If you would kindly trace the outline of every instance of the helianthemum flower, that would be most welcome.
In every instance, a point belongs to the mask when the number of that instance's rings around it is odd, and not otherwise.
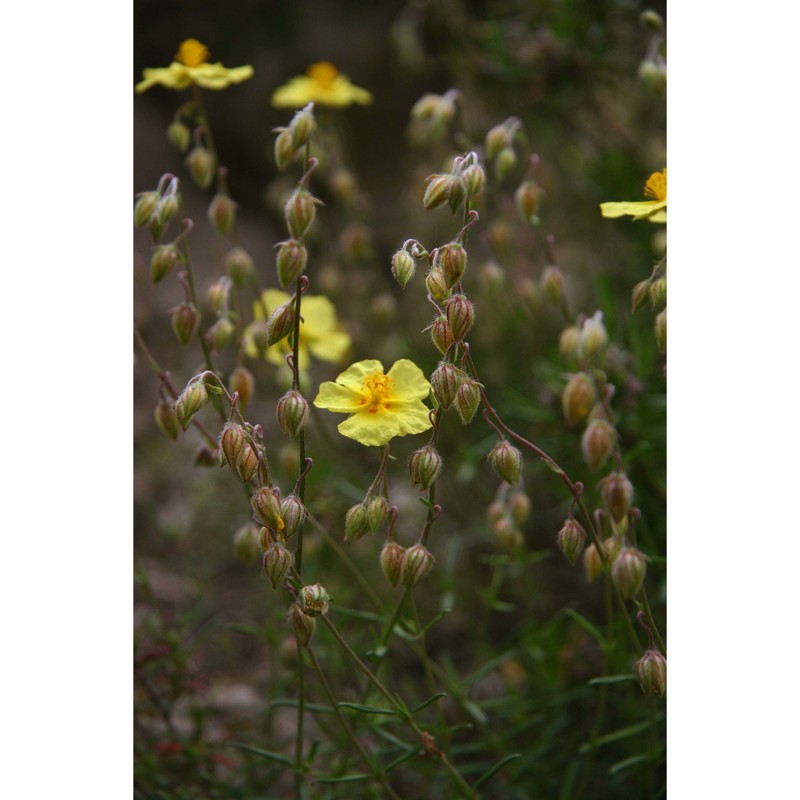
[[[324,296],[304,295],[302,299],[298,354],[300,370],[307,370],[310,354],[320,360],[336,363],[340,363],[350,347],[351,339],[349,334],[339,329],[335,309],[331,301]],[[290,295],[275,289],[266,289],[262,295],[262,303],[254,302],[254,315],[257,320],[264,320],[263,305],[268,315],[291,299]],[[269,362],[280,365],[284,364],[285,356],[292,351],[288,336],[266,349],[265,357]],[[258,351],[251,337],[245,334],[246,354],[251,357],[257,357]]]
[[[603,217],[614,218],[630,214],[634,220],[645,219],[655,223],[667,223],[667,169],[665,168],[660,172],[655,172],[648,179],[644,188],[644,194],[653,200],[633,202],[608,202],[600,204],[601,213]]]
[[[272,105],[277,108],[301,108],[312,102],[335,107],[345,107],[355,103],[366,105],[371,103],[373,98],[370,92],[354,85],[329,62],[323,61],[311,65],[307,70],[306,75],[293,78],[274,92],[271,99]]]
[[[253,67],[248,65],[235,68],[226,68],[220,63],[208,63],[209,52],[207,47],[197,40],[191,38],[182,42],[173,62],[167,68],[147,68],[143,70],[143,80],[135,86],[136,93],[141,93],[155,85],[162,85],[169,89],[182,90],[194,85],[207,89],[219,90],[248,79],[253,76]]]
[[[355,363],[337,377],[335,382],[324,382],[313,404],[317,407],[351,415],[337,427],[341,434],[369,446],[382,446],[395,437],[424,432],[431,427],[430,410],[422,401],[430,393],[430,386],[421,369],[408,359],[399,359],[386,374],[380,361],[372,359]]]

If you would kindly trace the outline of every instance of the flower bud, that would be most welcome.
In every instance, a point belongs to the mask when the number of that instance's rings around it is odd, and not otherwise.
[[[213,283],[209,288],[207,294],[208,303],[212,311],[218,314],[227,310],[230,303],[230,297],[232,284],[232,280],[225,275]]]
[[[543,272],[541,278],[541,283],[553,303],[557,305],[561,303],[563,296],[563,277],[557,266],[549,265]]]
[[[587,540],[587,535],[584,529],[574,517],[570,516],[566,521],[558,534],[558,546],[571,564],[574,564],[583,551]]]
[[[444,204],[448,201],[448,196],[450,184],[453,176],[448,174],[438,174],[429,176],[426,180],[427,184],[423,199],[423,204],[424,208],[429,210],[434,209]]]
[[[644,27],[654,31],[662,31],[664,28],[664,23],[663,19],[655,10],[647,9],[640,14],[639,21]]]
[[[204,147],[200,146],[196,146],[190,152],[186,159],[186,164],[193,182],[201,189],[206,189],[210,187],[214,179],[217,167],[217,160],[211,151]]]
[[[269,336],[269,328],[268,321],[261,319],[256,319],[246,327],[244,335],[246,339],[252,342],[258,354],[263,356],[270,345]]]
[[[292,132],[286,128],[280,128],[274,146],[274,153],[276,165],[280,171],[285,171],[294,161],[297,155],[297,149],[293,146],[292,139],[293,139]]]
[[[224,349],[232,340],[236,332],[236,326],[229,317],[225,316],[217,320],[206,332],[204,337],[206,342],[210,349],[218,351]]]
[[[663,276],[652,281],[648,287],[648,295],[651,306],[654,310],[662,308],[666,304],[667,294],[667,287],[666,278]]]
[[[285,526],[280,511],[280,493],[278,489],[265,486],[257,490],[251,497],[251,505],[255,519],[261,524],[267,526],[281,536]]]
[[[660,353],[666,353],[667,345],[667,311],[665,309],[656,316],[654,328],[657,346]]]
[[[503,124],[498,124],[488,131],[485,142],[485,150],[487,160],[494,160],[500,152],[511,144],[511,139],[507,127]]]
[[[296,112],[290,123],[289,129],[292,137],[292,146],[297,149],[301,148],[311,137],[316,129],[316,122],[313,109],[313,104],[309,104],[304,108]]]
[[[235,285],[240,288],[255,277],[255,271],[253,259],[242,247],[237,247],[230,250],[225,257],[225,266],[227,273],[230,277]]]
[[[506,145],[498,154],[494,166],[496,176],[498,180],[502,180],[513,170],[517,163],[517,156],[512,147]]]
[[[648,649],[634,665],[634,670],[641,688],[646,696],[663,696],[666,691],[666,659],[658,650]]]
[[[435,396],[441,407],[445,409],[449,408],[455,398],[458,389],[465,374],[451,363],[443,360],[431,376],[430,381]]]
[[[357,196],[358,192],[358,184],[353,172],[343,168],[337,168],[330,177],[329,183],[330,187],[338,201],[345,207],[351,207]]]
[[[394,277],[400,286],[404,288],[413,277],[416,270],[416,265],[415,260],[407,250],[401,249],[394,254],[392,258],[391,270]]]
[[[412,453],[409,460],[409,471],[413,486],[418,486],[424,490],[428,489],[434,482],[437,478],[442,466],[443,462],[442,458],[434,447],[430,445],[426,445]]]
[[[220,459],[222,463],[227,463],[235,470],[240,460],[244,455],[246,449],[249,445],[248,437],[244,428],[238,423],[230,421],[223,426],[219,439],[219,450],[221,455]]]
[[[359,540],[369,529],[369,524],[366,507],[362,502],[353,506],[347,511],[345,519],[345,541],[352,539]]]
[[[150,261],[150,273],[152,282],[156,283],[168,274],[178,262],[182,260],[179,250],[174,244],[160,245],[155,248]]]
[[[153,216],[157,223],[159,233],[167,225],[169,221],[177,216],[180,212],[180,195],[174,191],[168,191],[160,200],[157,205]],[[153,221],[151,219],[151,227]]]
[[[587,581],[591,584],[603,571],[603,565],[601,557],[595,545],[590,543],[583,553],[583,566]]]
[[[178,439],[179,431],[179,423],[173,405],[162,400],[157,405],[155,409],[154,415],[156,423],[159,428],[165,435],[174,440]]]
[[[134,209],[134,223],[137,228],[144,227],[149,223],[158,204],[161,195],[156,191],[148,191],[140,194],[136,202]]]
[[[538,225],[539,221],[539,211],[544,192],[540,186],[533,180],[524,180],[517,189],[514,196],[518,213],[523,222],[533,225]]]
[[[295,438],[305,425],[309,411],[309,404],[298,390],[292,389],[283,396],[278,402],[276,411],[278,424],[285,436]]]
[[[213,198],[208,208],[208,219],[219,234],[227,234],[235,227],[237,204],[226,194],[222,193],[218,193]]]
[[[407,549],[403,555],[400,568],[400,579],[404,586],[411,587],[415,586],[432,569],[434,562],[434,558],[424,545],[420,544],[415,544]]]
[[[450,291],[442,269],[438,267],[435,267],[427,273],[425,281],[427,290],[433,299],[440,302],[450,296]]]
[[[562,408],[567,423],[571,426],[587,416],[596,400],[596,392],[593,380],[585,373],[574,374],[565,387],[562,396]]]
[[[513,485],[519,482],[521,476],[522,460],[522,454],[518,449],[506,441],[500,441],[492,450],[487,457],[489,462],[500,477],[508,483]]]
[[[646,561],[642,553],[634,547],[623,547],[619,552],[612,565],[612,577],[624,598],[629,598],[638,593],[643,584],[646,572]]]
[[[297,188],[290,197],[285,206],[285,217],[289,231],[292,237],[297,238],[302,237],[315,219],[316,211],[315,200],[309,192],[302,188]]]
[[[171,145],[180,152],[186,152],[191,144],[191,131],[185,124],[179,121],[175,120],[167,127],[167,137]]]
[[[172,319],[172,327],[175,334],[178,339],[183,345],[187,345],[193,336],[199,324],[199,316],[196,307],[185,301],[174,309]]]
[[[401,576],[403,557],[405,553],[405,549],[397,543],[389,541],[382,548],[380,555],[380,563],[382,571],[389,582],[393,587],[397,585]]]
[[[332,599],[322,585],[318,583],[316,584],[304,586],[300,591],[299,596],[299,603],[302,610],[305,614],[311,617],[316,617],[326,615],[329,608],[329,604]]]
[[[285,338],[294,329],[295,316],[294,303],[291,301],[277,307],[270,316],[267,322],[267,346],[273,345]]]
[[[258,456],[254,448],[248,444],[244,449],[242,454],[235,466],[236,471],[242,481],[246,483],[251,480],[257,470],[259,461]]]
[[[499,547],[509,553],[516,554],[520,552],[524,545],[524,535],[509,516],[505,515],[492,524],[491,531]]]
[[[295,282],[300,275],[305,271],[307,260],[307,250],[300,239],[291,239],[280,243],[276,258],[277,274],[280,285],[285,287]]]
[[[209,398],[203,375],[192,378],[176,400],[174,408],[178,420],[183,430],[187,429],[194,415],[207,403]]]
[[[438,252],[438,265],[442,270],[448,289],[452,288],[461,278],[465,270],[467,263],[467,252],[461,243],[453,241],[442,247]]]
[[[573,325],[564,329],[560,335],[559,348],[561,355],[565,361],[572,363],[577,359],[579,349],[580,333],[578,327]]]
[[[594,419],[589,424],[582,435],[581,446],[584,458],[590,469],[594,471],[599,469],[605,464],[615,445],[617,434],[613,426],[604,419]]]
[[[259,542],[259,533],[258,528],[251,523],[247,523],[238,529],[235,534],[233,543],[234,551],[234,556],[239,560],[245,563],[253,563],[260,554],[261,550]]]
[[[646,279],[636,284],[632,292],[631,301],[631,307],[632,313],[634,313],[644,306],[649,298],[649,289],[650,283]]]
[[[605,505],[614,520],[618,523],[625,518],[631,506],[633,491],[633,486],[625,474],[620,472],[614,472],[605,477],[600,484],[602,497]]]
[[[447,318],[443,315],[439,315],[430,326],[431,330],[431,338],[434,344],[444,356],[454,341],[452,333]]]
[[[280,515],[284,523],[284,529],[282,533],[282,539],[288,539],[293,535],[301,528],[307,517],[307,510],[300,498],[291,493],[280,502]]]
[[[508,502],[510,511],[512,518],[517,525],[521,526],[529,516],[531,511],[531,502],[527,495],[522,491],[516,491],[511,494]]]
[[[666,88],[667,78],[666,66],[662,63],[657,63],[651,60],[647,59],[640,63],[638,70],[638,77],[657,95],[661,95]]]
[[[470,330],[474,324],[475,314],[474,307],[471,301],[464,294],[459,294],[447,299],[444,303],[445,313],[455,342],[460,342]]]
[[[591,359],[599,355],[604,351],[608,344],[608,335],[602,320],[603,315],[601,311],[597,311],[593,316],[585,321],[582,327],[580,337],[580,351],[584,358]]]
[[[452,212],[455,213],[459,207],[465,200],[467,193],[467,188],[465,183],[460,176],[452,176],[447,188],[447,199]]]
[[[314,618],[305,614],[296,603],[291,606],[287,615],[287,621],[300,646],[304,648],[307,647],[315,630],[316,622]]]
[[[378,531],[388,515],[389,507],[387,500],[382,496],[374,496],[366,505],[366,511],[368,524],[371,532],[374,534]]]
[[[466,377],[462,382],[458,388],[455,399],[455,408],[462,423],[466,425],[472,420],[481,402],[480,384],[472,378]]]
[[[279,542],[272,542],[263,554],[263,567],[273,589],[278,589],[282,584],[291,567],[292,559],[291,553]]]
[[[486,177],[485,171],[481,165],[477,163],[473,163],[466,167],[461,173],[461,177],[466,188],[467,197],[472,198],[478,196],[482,191],[485,185]]]
[[[238,393],[238,406],[244,412],[248,406],[254,390],[254,378],[251,372],[243,366],[238,366],[232,371],[229,377],[229,387],[231,394]]]

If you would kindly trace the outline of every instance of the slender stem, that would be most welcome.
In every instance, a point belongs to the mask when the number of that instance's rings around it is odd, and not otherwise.
[[[304,720],[305,682],[303,648],[298,638],[296,641],[297,659],[298,693],[298,703],[297,726],[295,745],[295,797],[299,800],[302,796],[302,791],[304,778],[303,757],[303,734]]]

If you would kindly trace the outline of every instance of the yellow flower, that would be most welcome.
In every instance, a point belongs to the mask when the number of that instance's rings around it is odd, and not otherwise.
[[[645,219],[655,223],[666,223],[667,219],[666,209],[667,205],[667,169],[665,168],[660,172],[653,173],[646,182],[644,189],[644,194],[653,200],[634,202],[608,202],[600,204],[601,213],[603,217],[614,218],[626,215],[632,215],[634,220]]]
[[[420,368],[408,359],[399,359],[385,375],[381,362],[371,359],[355,363],[337,377],[335,382],[324,382],[313,404],[317,407],[351,415],[337,427],[341,434],[369,446],[381,446],[394,437],[424,432],[432,426],[429,415],[430,410],[421,400],[429,395],[431,387]]]
[[[135,91],[140,94],[155,85],[159,84],[171,89],[182,90],[194,85],[207,89],[222,89],[250,78],[253,74],[253,67],[248,65],[235,68],[226,68],[220,63],[208,63],[209,52],[207,47],[197,40],[191,38],[182,42],[173,62],[167,68],[146,68],[143,72],[144,80],[136,85]]]
[[[336,107],[343,107],[356,103],[367,105],[374,100],[370,92],[354,85],[329,62],[322,61],[311,65],[304,76],[295,77],[275,91],[271,99],[272,105],[277,108],[302,108],[311,102]]]
[[[349,334],[339,329],[334,306],[329,299],[323,296],[304,295],[302,299],[298,354],[300,371],[306,369],[311,355],[320,360],[337,363],[342,360],[351,344],[351,338]],[[265,358],[270,362],[279,365],[285,364],[285,355],[292,352],[288,336],[267,349]],[[275,289],[266,289],[261,296],[268,314],[291,299],[290,295]],[[258,351],[251,338],[245,335],[245,345],[247,356],[257,357]],[[254,314],[256,319],[263,320],[264,316],[261,302],[254,304]]]

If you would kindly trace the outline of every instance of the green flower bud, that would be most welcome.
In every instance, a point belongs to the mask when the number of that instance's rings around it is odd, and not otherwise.
[[[427,185],[423,199],[423,207],[429,211],[445,204],[448,200],[450,185],[453,179],[453,175],[445,174],[440,175],[432,175],[427,178]]]
[[[649,9],[642,11],[639,17],[639,22],[645,27],[654,31],[662,31],[664,28],[664,23],[663,19],[656,11]]]
[[[584,529],[577,520],[570,516],[566,521],[558,534],[558,545],[562,552],[573,565],[583,551],[587,540],[587,535]]]
[[[415,260],[408,251],[402,249],[393,254],[392,261],[391,270],[394,277],[403,289],[413,277],[416,270],[416,264]]]
[[[237,247],[230,250],[225,257],[225,269],[235,285],[240,288],[252,280],[255,276],[255,271],[253,259],[242,247]]]
[[[426,490],[432,485],[437,478],[443,463],[442,458],[434,447],[430,445],[426,446],[415,451],[410,457],[408,466],[412,484]]]
[[[222,193],[218,193],[213,198],[208,208],[208,219],[219,234],[223,235],[229,233],[235,227],[237,204],[226,194]]]
[[[281,586],[289,571],[292,561],[291,553],[280,542],[274,542],[268,547],[263,556],[263,565],[264,571],[273,589],[277,589]]]
[[[507,128],[504,124],[500,124],[489,130],[486,136],[485,144],[486,160],[494,160],[504,148],[507,148],[511,143],[511,139]]]
[[[170,191],[161,198],[156,207],[153,216],[157,224],[159,234],[168,223],[180,213],[181,201],[180,195],[176,192]],[[151,227],[153,221],[151,219]]]
[[[212,284],[208,289],[207,298],[212,311],[218,314],[227,310],[229,306],[232,283],[232,280],[225,275]]]
[[[506,146],[500,150],[497,156],[494,167],[497,179],[502,181],[515,167],[518,159],[516,154],[512,147]]]
[[[279,489],[265,486],[257,490],[251,497],[251,505],[255,519],[261,524],[267,526],[281,536],[284,530],[285,525],[281,515],[280,501],[281,501]]]
[[[572,363],[577,360],[579,350],[580,334],[579,330],[577,326],[571,325],[564,329],[560,335],[559,348],[561,354],[565,361]]]
[[[583,565],[586,578],[589,583],[593,582],[603,571],[603,565],[601,557],[595,545],[590,543],[583,553]]]
[[[632,313],[634,313],[644,306],[649,298],[649,293],[650,281],[645,280],[636,284],[632,292],[632,300],[631,305]]]
[[[156,246],[151,257],[150,266],[151,282],[156,283],[166,276],[182,258],[178,249],[174,244]]]
[[[554,304],[560,304],[563,297],[563,277],[559,269],[552,265],[545,268],[541,277],[541,284]]]
[[[192,378],[176,400],[174,408],[178,420],[183,430],[187,429],[194,415],[207,403],[209,398],[203,375]]]
[[[646,560],[640,551],[632,547],[622,547],[612,565],[612,577],[624,598],[629,598],[638,593],[643,584],[646,573]]]
[[[200,188],[205,190],[209,188],[214,180],[217,168],[217,159],[211,151],[204,147],[200,146],[196,146],[190,152],[186,159],[186,164],[193,182]]]
[[[284,523],[283,538],[288,539],[298,531],[304,523],[307,517],[307,510],[300,499],[295,494],[290,494],[280,502],[280,515]]]
[[[352,539],[358,541],[369,529],[369,524],[366,507],[362,502],[353,506],[347,511],[345,519],[345,541]]]
[[[291,333],[294,328],[295,316],[294,303],[291,301],[277,307],[270,316],[267,322],[267,346],[271,346],[282,340]]]
[[[191,144],[191,130],[183,123],[176,120],[171,123],[167,129],[167,137],[171,145],[180,152],[186,152]]]
[[[280,128],[275,141],[274,152],[276,165],[280,171],[285,171],[293,163],[297,156],[298,152],[292,142],[293,137],[291,131],[286,128]]]
[[[578,373],[570,378],[562,394],[562,406],[564,415],[568,425],[572,426],[582,419],[586,417],[596,401],[596,392],[593,380],[585,373]]]
[[[178,439],[179,431],[179,423],[175,411],[174,406],[162,400],[157,404],[154,414],[156,423],[159,428],[165,435],[174,440]]]
[[[463,179],[459,176],[452,176],[447,188],[447,200],[452,212],[455,213],[466,198],[467,194],[467,188]]]
[[[245,454],[246,449],[250,447],[247,434],[244,428],[238,423],[229,421],[222,428],[219,439],[219,445],[220,459],[221,463],[228,463],[235,471],[240,461]]]
[[[461,177],[465,187],[467,196],[471,198],[478,196],[482,191],[484,187],[486,179],[486,175],[482,166],[476,162],[466,167],[461,173]]]
[[[234,536],[234,554],[237,559],[245,563],[253,563],[260,554],[261,550],[259,543],[259,533],[258,528],[251,523],[248,523],[238,529]]]
[[[617,433],[613,426],[603,419],[594,419],[589,424],[582,435],[581,444],[582,452],[585,460],[591,470],[596,471],[604,465],[611,454],[616,443]]]
[[[229,387],[231,394],[238,393],[238,406],[243,412],[247,409],[254,390],[254,378],[251,372],[243,366],[239,366],[232,371],[229,378]]]
[[[470,300],[464,294],[456,294],[444,302],[444,309],[453,337],[456,342],[460,342],[470,330],[474,324],[475,314],[474,307]]]
[[[654,310],[662,308],[666,304],[667,294],[667,285],[665,277],[660,277],[650,283],[648,289],[648,294],[651,306]]]
[[[415,586],[421,579],[425,577],[434,565],[434,558],[424,545],[420,544],[415,544],[407,549],[402,557],[400,568],[400,579],[404,586],[411,587]]]
[[[434,267],[427,274],[425,279],[427,291],[435,301],[441,302],[450,296],[450,291],[442,269],[438,267]]]
[[[278,402],[276,411],[278,424],[284,434],[292,438],[296,437],[305,425],[309,411],[309,404],[298,390],[293,389],[286,393]]]
[[[462,277],[467,265],[467,252],[461,243],[453,241],[439,249],[437,264],[442,270],[448,289],[452,288]]]
[[[665,657],[658,651],[653,649],[648,649],[639,660],[635,663],[634,668],[638,681],[643,692],[648,696],[663,696],[666,691],[666,670],[667,666]]]
[[[309,644],[315,629],[316,623],[314,618],[305,614],[297,604],[292,604],[287,615],[287,621],[300,646],[304,648]]]
[[[299,596],[299,603],[302,610],[305,614],[311,617],[316,617],[326,615],[329,608],[329,604],[332,599],[322,585],[318,583],[316,584],[304,586],[300,591]]]
[[[631,506],[633,493],[633,486],[625,474],[621,472],[614,472],[605,477],[600,483],[601,493],[605,506],[614,520],[618,523],[625,519]]]
[[[178,339],[183,345],[187,345],[192,338],[197,329],[199,322],[199,315],[195,306],[185,301],[174,309],[172,319],[172,327],[175,334]]]
[[[465,374],[451,363],[446,361],[441,361],[438,367],[431,376],[430,381],[435,396],[441,407],[445,409],[449,408],[455,398],[458,389]]]
[[[446,317],[440,314],[433,322],[430,327],[431,331],[431,339],[438,350],[439,350],[444,356],[454,341],[453,335]]]
[[[161,195],[156,191],[150,191],[139,194],[134,209],[134,225],[138,228],[148,225],[158,204]]]
[[[367,520],[371,532],[374,534],[378,531],[388,515],[389,507],[387,500],[382,496],[374,496],[366,505]]]
[[[300,275],[305,271],[307,260],[307,251],[302,241],[298,239],[290,239],[280,243],[276,259],[277,274],[280,285],[285,287],[295,282]]]
[[[315,200],[309,192],[302,188],[297,188],[290,197],[285,206],[285,217],[291,237],[298,238],[302,237],[315,219],[316,211],[316,205]]]
[[[289,129],[292,137],[292,146],[296,149],[302,148],[311,137],[316,130],[316,122],[312,103],[304,108],[296,112],[290,123]]]
[[[382,571],[389,582],[393,587],[397,585],[401,577],[403,557],[405,553],[405,548],[395,542],[390,541],[385,544],[382,549],[380,555],[380,563]]]
[[[206,332],[204,337],[206,342],[210,349],[218,351],[223,349],[231,342],[235,335],[236,331],[236,326],[230,318],[226,316],[217,320]]]
[[[542,188],[533,180],[525,180],[520,184],[515,193],[514,197],[518,213],[522,221],[532,225],[538,225],[540,220],[538,216],[544,192]]]
[[[506,441],[500,441],[492,450],[487,457],[489,462],[499,476],[508,483],[513,485],[519,482],[521,476],[522,460],[522,454],[518,449]]]
[[[462,423],[466,425],[472,420],[481,402],[480,384],[472,378],[466,377],[462,382],[458,388],[455,399],[455,408]]]

